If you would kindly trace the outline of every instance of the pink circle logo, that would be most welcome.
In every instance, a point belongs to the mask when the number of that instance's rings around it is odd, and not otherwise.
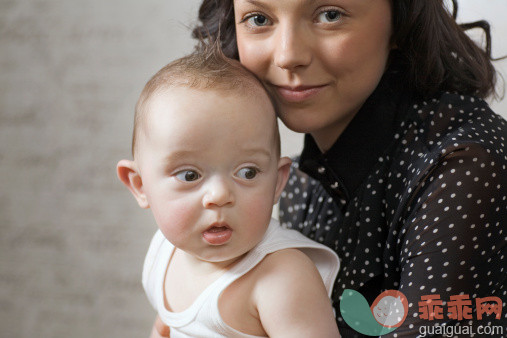
[[[406,318],[408,311],[408,301],[404,294],[396,290],[386,290],[379,295],[372,304],[371,309],[373,315],[376,321],[381,325],[388,328],[395,328],[401,326]]]

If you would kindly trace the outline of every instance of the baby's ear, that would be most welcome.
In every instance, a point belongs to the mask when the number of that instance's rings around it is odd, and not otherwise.
[[[136,199],[138,203],[141,208],[149,208],[149,204],[146,196],[144,192],[143,187],[142,179],[139,173],[137,165],[134,161],[124,159],[119,161],[117,165],[117,173],[118,177],[123,183],[130,191]]]
[[[290,169],[291,164],[292,162],[290,158],[286,157],[282,157],[278,162],[278,174],[276,187],[275,194],[274,204],[276,204],[288,180]]]

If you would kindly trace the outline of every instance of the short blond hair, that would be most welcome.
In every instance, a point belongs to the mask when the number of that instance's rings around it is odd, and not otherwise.
[[[200,90],[211,90],[244,95],[249,95],[257,89],[266,94],[271,101],[274,111],[278,116],[278,106],[273,96],[256,76],[244,67],[237,61],[226,57],[216,43],[212,45],[202,46],[191,54],[175,60],[162,68],[146,83],[137,102],[135,109],[134,127],[132,141],[132,154],[135,158],[137,146],[137,141],[142,124],[146,117],[147,104],[154,95],[172,88],[186,88]],[[277,124],[275,129],[277,154],[280,155],[280,138]]]

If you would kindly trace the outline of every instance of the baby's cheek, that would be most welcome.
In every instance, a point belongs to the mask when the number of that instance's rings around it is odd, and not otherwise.
[[[270,218],[273,205],[273,201],[269,194],[265,193],[257,194],[251,194],[248,198],[247,202],[243,206],[243,211],[249,219],[257,219],[258,221],[262,221],[269,220]]]
[[[166,237],[170,240],[169,237],[178,238],[188,230],[195,222],[195,217],[197,213],[192,210],[188,203],[171,202],[159,208],[159,210],[153,211],[158,225]]]

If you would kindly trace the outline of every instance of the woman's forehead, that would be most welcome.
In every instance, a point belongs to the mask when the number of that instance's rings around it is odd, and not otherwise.
[[[234,6],[244,6],[248,5],[260,7],[268,9],[277,9],[284,8],[288,9],[293,8],[310,8],[308,7],[316,8],[324,6],[335,6],[348,8],[352,8],[360,6],[374,6],[379,3],[390,3],[394,0],[278,0],[274,1],[268,0],[233,0]]]

